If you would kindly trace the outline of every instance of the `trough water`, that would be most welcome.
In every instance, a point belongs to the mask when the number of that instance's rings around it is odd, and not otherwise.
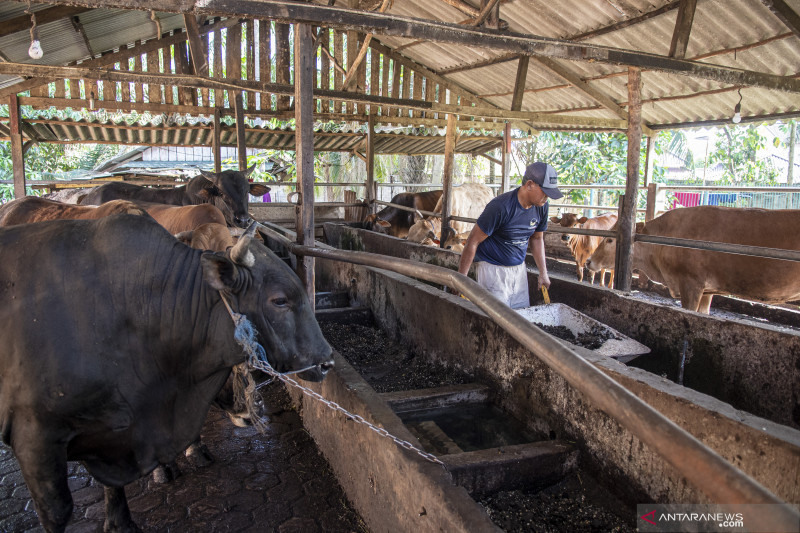
[[[428,452],[436,454],[455,453],[451,445],[455,444],[460,452],[474,451],[546,440],[545,436],[535,434],[522,423],[493,405],[487,404],[457,405],[448,407],[402,413],[398,413],[399,417],[420,441]]]

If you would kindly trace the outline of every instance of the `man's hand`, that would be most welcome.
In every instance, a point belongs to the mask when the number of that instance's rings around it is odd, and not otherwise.
[[[540,273],[538,277],[538,288],[540,291],[543,286],[549,289],[551,283],[549,277],[546,273]]]

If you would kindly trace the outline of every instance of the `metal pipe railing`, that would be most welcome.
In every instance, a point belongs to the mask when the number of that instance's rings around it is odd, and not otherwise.
[[[648,405],[590,363],[524,318],[470,278],[455,271],[406,259],[369,253],[303,246],[295,243],[277,231],[262,225],[262,231],[281,242],[294,254],[369,266],[391,271],[457,289],[482,310],[496,323],[572,386],[586,396],[592,404],[602,410],[657,453],[679,473],[716,503],[735,504],[771,504],[775,506],[757,511],[758,528],[765,531],[790,530],[795,527],[800,517],[799,513],[676,424]]]

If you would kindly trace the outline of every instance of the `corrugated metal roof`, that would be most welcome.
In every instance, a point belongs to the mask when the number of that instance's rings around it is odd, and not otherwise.
[[[573,39],[586,43],[663,55],[668,53],[678,12],[676,8],[620,29],[585,39],[579,36],[679,4],[673,0],[517,0],[500,3],[500,18],[508,23],[508,31],[550,38]],[[700,62],[788,77],[800,77],[800,37],[767,8],[761,0],[698,0],[686,57]],[[643,122],[656,126],[728,119],[738,99],[737,86],[684,75],[646,70],[642,74]],[[616,115],[533,59],[530,63],[521,110],[581,117],[617,119]],[[94,52],[101,52],[156,35],[147,11],[95,9],[79,15]],[[392,48],[416,42],[400,52],[435,73],[503,56],[509,52],[474,46],[462,46],[437,42],[417,42],[407,38],[376,34],[373,38]],[[517,72],[516,60],[443,76],[500,108],[509,109]],[[86,57],[87,52],[81,36],[66,19],[41,26],[44,58],[38,62],[59,66]],[[592,87],[599,90],[624,107],[627,100],[627,68],[598,62],[558,60]],[[769,117],[800,113],[800,93],[761,88],[749,87],[742,89],[742,117]],[[453,23],[465,22],[468,16],[441,0],[406,0],[393,2],[387,13]],[[32,62],[27,56],[28,35],[25,31],[0,38],[0,49],[11,61]],[[23,14],[26,4],[0,1],[0,22]],[[184,26],[180,15],[157,13],[164,32]],[[260,142],[286,141],[262,132]],[[784,0],[790,7],[800,14],[800,0]],[[0,76],[0,88],[19,78]],[[32,5],[34,12],[51,6]],[[470,5],[478,6],[477,0],[470,0]],[[325,5],[328,0],[314,0]]]
[[[68,121],[60,121],[47,118],[26,119],[25,123],[30,125],[28,131],[35,139],[67,142],[113,143],[135,145],[212,146],[213,125],[206,119],[185,120],[175,121],[169,117],[157,116],[150,118],[143,117],[134,125],[119,119],[84,119]],[[375,152],[382,154],[406,154],[415,155],[444,153],[445,135],[436,131],[423,134],[411,134],[379,127],[375,136]],[[317,123],[314,136],[314,151],[364,151],[365,134],[364,127],[356,128],[345,125],[338,127],[336,131],[324,131],[330,126]],[[246,144],[249,148],[266,149],[293,150],[295,146],[295,131],[287,126],[273,128],[264,125],[246,127]],[[500,146],[501,138],[495,132],[483,135],[460,135],[455,150],[460,153],[485,153]],[[220,137],[222,146],[237,146],[236,127],[223,125]],[[0,136],[8,136],[8,125],[0,122]]]

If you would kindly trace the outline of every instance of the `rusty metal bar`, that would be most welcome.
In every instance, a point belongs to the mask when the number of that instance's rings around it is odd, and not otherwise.
[[[520,343],[597,406],[657,453],[689,482],[709,496],[712,501],[730,504],[776,504],[758,513],[759,528],[765,530],[791,530],[800,521],[800,514],[683,429],[627,390],[597,368],[527,320],[468,277],[452,270],[405,259],[369,253],[338,250],[327,247],[310,247],[297,245],[277,231],[262,225],[261,230],[285,245],[291,253],[375,267],[455,288],[463,294]]]

